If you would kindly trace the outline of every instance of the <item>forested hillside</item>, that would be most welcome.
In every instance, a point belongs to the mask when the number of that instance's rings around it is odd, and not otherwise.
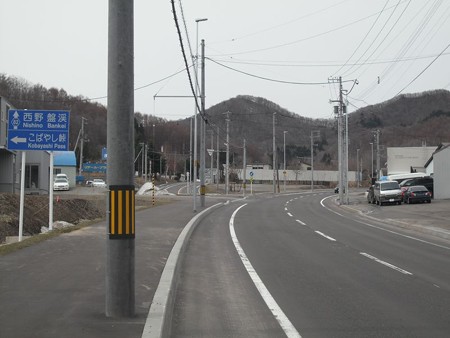
[[[216,149],[218,130],[220,137],[219,145],[222,151],[225,149],[226,131],[226,120],[229,115],[231,163],[235,166],[242,166],[243,141],[245,137],[247,148],[247,163],[272,163],[273,120],[275,112],[275,128],[278,165],[282,167],[284,136],[286,140],[286,156],[288,168],[297,168],[300,161],[310,163],[311,132],[318,132],[318,137],[314,139],[315,167],[325,169],[337,169],[337,128],[335,119],[318,119],[306,118],[289,111],[272,102],[262,98],[242,95],[214,105],[207,110],[207,135],[206,148],[211,148],[211,138]],[[439,90],[429,92],[403,95],[379,104],[365,107],[348,114],[349,124],[349,165],[351,170],[356,170],[356,153],[359,148],[363,161],[363,168],[370,168],[371,146],[374,130],[380,129],[380,148],[406,146],[437,146],[440,142],[450,142],[450,91]],[[75,96],[68,94],[64,89],[46,88],[41,85],[31,84],[22,79],[0,74],[0,94],[19,109],[67,109],[71,110],[70,133],[70,143],[73,150],[81,125],[81,116],[87,119],[84,153],[84,159],[91,161],[99,161],[102,147],[106,147],[106,107],[91,101],[81,95]],[[146,142],[149,146],[149,157],[157,168],[167,165],[169,172],[182,172],[189,156],[190,142],[190,118],[177,121],[169,121],[157,117],[135,112],[135,153],[138,154],[141,148],[140,144]],[[221,152],[221,162],[224,162],[225,154]],[[385,149],[381,160],[385,160]],[[209,168],[209,155],[206,156]]]

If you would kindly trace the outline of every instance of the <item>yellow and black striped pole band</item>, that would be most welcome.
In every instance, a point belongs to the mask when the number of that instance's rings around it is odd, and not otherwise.
[[[109,210],[110,214],[109,221],[109,239],[124,239],[135,238],[135,189],[134,185],[109,185]]]

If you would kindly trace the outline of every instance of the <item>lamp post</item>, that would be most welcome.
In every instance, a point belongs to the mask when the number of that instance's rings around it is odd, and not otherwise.
[[[286,193],[286,133],[289,131],[283,131],[283,144],[284,162],[283,168],[284,182],[284,193]]]
[[[194,165],[193,172],[194,170],[193,181],[193,211],[196,212],[196,198],[197,190],[196,192],[197,168],[197,115],[198,111],[197,107],[198,79],[198,26],[199,22],[207,21],[207,18],[195,19],[196,23],[196,53],[194,62],[195,78],[195,106],[194,129]]]

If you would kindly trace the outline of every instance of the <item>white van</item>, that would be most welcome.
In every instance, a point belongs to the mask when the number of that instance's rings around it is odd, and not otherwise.
[[[376,181],[374,185],[374,199],[376,204],[381,206],[385,203],[396,203],[400,205],[402,201],[402,193],[398,181]]]

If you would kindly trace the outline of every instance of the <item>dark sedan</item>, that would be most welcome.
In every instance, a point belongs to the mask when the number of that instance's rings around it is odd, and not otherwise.
[[[404,203],[406,203],[410,204],[416,202],[424,202],[431,203],[431,194],[425,186],[410,186],[404,191],[403,198]]]

